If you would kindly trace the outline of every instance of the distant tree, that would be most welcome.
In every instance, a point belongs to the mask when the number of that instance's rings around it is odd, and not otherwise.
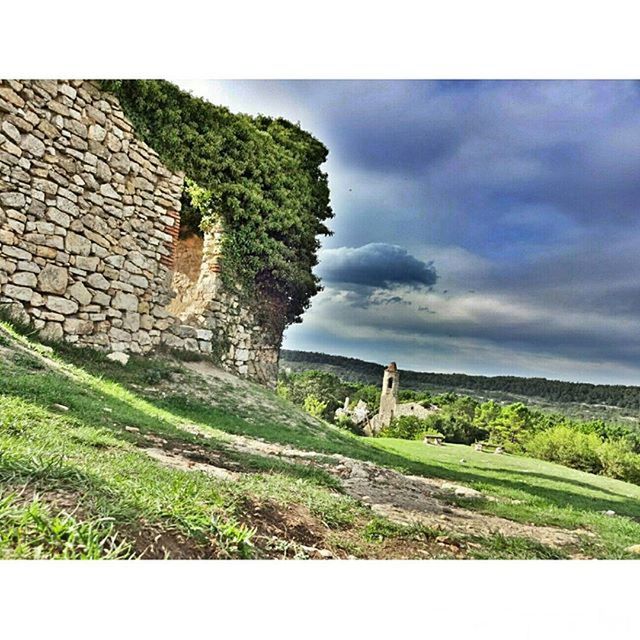
[[[300,373],[282,373],[279,378],[277,389],[279,395],[304,408],[307,397],[313,396],[325,406],[321,417],[327,420],[333,420],[336,409],[343,405],[344,399],[355,390],[355,386],[343,382],[336,375],[320,371],[307,371]]]
[[[480,429],[482,429],[487,432],[490,432],[493,426],[499,419],[502,413],[502,407],[493,400],[480,404],[476,409],[474,415],[474,424]]]
[[[305,397],[303,405],[305,410],[307,412],[315,417],[321,418],[324,417],[325,412],[327,408],[327,403],[321,401],[318,397],[313,394],[310,394]]]
[[[425,433],[431,431],[425,420],[420,419],[416,416],[401,416],[391,420],[390,424],[382,429],[379,434],[380,437],[398,438],[402,439],[413,440],[421,438]]]
[[[522,403],[516,403],[502,407],[499,416],[493,422],[490,427],[489,431],[490,441],[504,445],[509,449],[513,451],[517,451],[521,449],[522,444],[529,434],[533,431],[534,417],[531,411]]]

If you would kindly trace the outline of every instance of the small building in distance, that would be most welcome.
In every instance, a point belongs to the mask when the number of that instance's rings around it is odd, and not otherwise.
[[[438,411],[437,407],[425,407],[417,402],[398,403],[399,383],[399,372],[395,362],[391,362],[384,371],[381,391],[379,412],[373,416],[369,416],[366,406],[361,400],[356,409],[349,411],[347,398],[345,406],[337,411],[336,415],[341,414],[349,416],[355,423],[361,427],[365,435],[375,436],[385,427],[389,425],[394,418],[411,415],[423,419]]]

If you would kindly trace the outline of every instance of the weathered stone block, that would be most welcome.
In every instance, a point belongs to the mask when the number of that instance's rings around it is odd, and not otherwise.
[[[131,275],[129,278],[129,283],[134,286],[145,289],[149,286],[149,281],[144,276],[136,275]]]
[[[0,205],[7,208],[13,208],[20,209],[26,206],[26,202],[24,194],[17,192],[0,192]]]
[[[47,296],[45,303],[45,306],[52,311],[64,315],[69,315],[77,312],[78,308],[78,304],[74,301],[66,298],[55,296]]]
[[[19,130],[9,121],[5,120],[2,124],[1,131],[6,135],[15,142],[19,143],[21,139],[21,135]]]
[[[249,353],[248,349],[237,349],[235,355],[235,359],[238,361],[243,362],[247,361],[249,357]]]
[[[63,327],[61,323],[55,322],[46,322],[46,323],[39,333],[40,338],[46,341],[57,342],[63,340]]]
[[[14,232],[6,229],[0,229],[0,244],[12,246],[16,243],[16,236]]]
[[[140,316],[140,328],[144,330],[151,330],[154,326],[154,321],[153,317],[147,314],[145,314]]]
[[[61,211],[71,216],[75,217],[79,216],[80,212],[79,207],[75,203],[68,199],[59,195],[56,198],[56,208]]]
[[[109,332],[109,336],[114,340],[125,343],[131,342],[131,334],[124,330],[114,327],[112,327]]]
[[[25,302],[29,302],[33,296],[33,292],[31,288],[13,285],[14,284],[6,284],[3,291],[4,295],[10,298],[23,301]]]
[[[68,228],[71,222],[70,217],[65,213],[56,208],[50,207],[46,212],[47,219],[56,224],[64,228]]]
[[[66,236],[65,241],[65,248],[67,252],[84,256],[88,256],[91,249],[91,241],[79,234],[72,231],[69,231]]]
[[[114,297],[112,302],[112,306],[116,309],[131,311],[138,312],[138,298],[133,294],[126,293],[119,291]]]
[[[26,287],[35,288],[37,284],[37,279],[35,274],[31,272],[17,272],[12,276],[11,280],[13,284]]]
[[[38,276],[37,281],[38,289],[43,292],[61,294],[63,294],[66,290],[68,282],[68,273],[66,269],[52,264],[47,264],[42,270]]]
[[[123,322],[123,328],[127,329],[134,332],[138,331],[140,327],[140,314],[135,312],[127,312],[124,317]]]
[[[111,303],[111,297],[103,292],[99,291],[94,291],[92,299],[93,303],[97,304],[104,308],[110,307]]]
[[[87,289],[82,282],[77,282],[68,288],[67,293],[76,300],[83,306],[89,305],[92,299],[91,293]]]
[[[75,256],[75,266],[78,268],[88,272],[94,272],[98,267],[99,261],[99,257],[95,257]]]
[[[184,340],[172,334],[168,333],[163,336],[163,341],[168,347],[172,348],[179,349],[183,348],[184,344]]]
[[[30,262],[23,261],[19,261],[17,266],[18,270],[23,271],[29,271],[36,274],[40,272],[41,268],[37,264]]]
[[[100,124],[94,124],[89,127],[88,135],[89,139],[94,140],[101,142],[105,139],[106,135],[106,131]]]
[[[73,318],[69,318],[64,321],[64,333],[72,335],[90,335],[93,331],[93,323],[88,320]]]
[[[28,152],[37,157],[42,157],[45,152],[45,146],[43,142],[33,135],[34,134],[29,133],[23,137],[20,146],[23,150]]]
[[[176,330],[176,334],[182,338],[197,338],[197,332],[196,328],[189,325],[180,325]]]
[[[113,199],[120,199],[120,196],[116,190],[109,183],[105,183],[100,186],[100,193],[105,197]]]
[[[87,277],[87,284],[93,288],[105,291],[110,288],[110,283],[102,274],[98,273],[93,273]]]

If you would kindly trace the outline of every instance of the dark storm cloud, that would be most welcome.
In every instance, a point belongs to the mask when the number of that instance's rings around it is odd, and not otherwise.
[[[399,295],[392,295],[394,296],[385,295],[383,291],[377,290],[372,291],[367,287],[359,287],[349,292],[351,300],[349,301],[350,306],[361,309],[367,309],[371,307],[395,305],[411,306],[412,302]]]
[[[334,111],[332,124],[340,140],[338,154],[347,162],[365,170],[388,175],[392,173],[421,182],[427,192],[445,196],[455,206],[467,206],[472,202],[480,217],[495,216],[496,212],[533,204],[550,206],[569,216],[583,221],[607,223],[637,215],[640,196],[640,93],[634,83],[590,82],[486,82],[468,83],[464,91],[447,90],[441,84],[412,82],[408,83],[376,83],[352,96],[352,108]]]
[[[373,243],[355,248],[345,247],[323,250],[318,274],[328,283],[340,283],[370,287],[385,288],[397,285],[404,285],[414,287],[428,287],[436,283],[438,277],[433,263],[422,261],[409,254],[406,250],[399,246],[381,243]]]

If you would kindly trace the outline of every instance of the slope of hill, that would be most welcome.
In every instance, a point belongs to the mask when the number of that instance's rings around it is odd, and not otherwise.
[[[363,439],[307,415],[268,390],[226,374],[207,361],[183,362],[168,356],[134,358],[124,367],[95,352],[39,343],[0,324],[0,558],[355,558],[527,558],[634,557],[629,547],[640,542],[640,487],[530,459],[479,453],[458,444],[431,448],[419,442]]]
[[[401,370],[401,384],[403,388],[421,391],[433,391],[437,393],[448,391],[464,394],[483,400],[493,399],[497,401],[512,402],[523,401],[544,409],[557,410],[570,416],[587,420],[597,418],[634,424],[640,421],[640,387],[617,385],[600,385],[570,382],[540,378],[528,378],[512,376],[481,376],[462,374],[449,374]],[[357,359],[314,352],[282,350],[280,366],[297,372],[312,369],[330,372],[344,380],[378,385],[382,379],[383,365]]]

